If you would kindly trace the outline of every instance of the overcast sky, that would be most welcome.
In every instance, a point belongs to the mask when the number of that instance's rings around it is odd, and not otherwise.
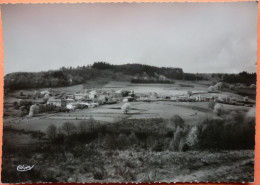
[[[257,56],[257,2],[234,2],[230,3],[138,3],[131,4],[127,3],[91,4],[72,4],[2,5],[2,13],[4,40],[4,50],[5,74],[20,71],[40,71],[54,69],[58,69],[62,66],[79,66],[91,64],[96,61],[105,61],[113,64],[138,63],[160,66],[175,67],[181,67],[186,72],[201,72],[234,73],[244,71],[255,72]]]

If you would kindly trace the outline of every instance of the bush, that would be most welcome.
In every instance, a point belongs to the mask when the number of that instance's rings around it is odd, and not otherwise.
[[[82,122],[81,120],[78,126],[78,128],[79,132],[84,133],[86,133],[88,129],[88,122],[86,120],[82,120]]]
[[[170,144],[170,150],[175,151],[179,151],[180,149],[180,144],[181,142],[184,138],[184,130],[180,127],[178,126],[175,132],[174,131],[174,135]]]
[[[219,104],[216,104],[214,107],[214,113],[216,113],[219,117],[223,112],[223,108],[224,110],[223,105]]]
[[[94,179],[98,180],[102,180],[105,179],[106,173],[105,169],[103,168],[93,168],[92,174],[93,174]]]
[[[184,121],[179,115],[175,115],[170,119],[171,123],[175,129],[176,131],[177,127],[183,128],[184,126]]]
[[[118,139],[118,143],[117,141],[118,145],[118,148],[121,149],[125,149],[126,148],[130,145],[130,141],[126,135],[122,133],[120,133]]]
[[[153,146],[152,147],[152,151],[159,152],[163,151],[164,147],[164,146],[161,140],[156,140]]]
[[[129,136],[129,140],[131,144],[131,146],[135,146],[134,145],[139,143],[138,139],[135,133],[133,131]]]
[[[122,105],[124,106],[121,107],[121,109],[125,115],[126,114],[130,111],[130,103],[126,103]]]
[[[208,106],[209,108],[213,110],[215,105],[214,99],[210,99]]]
[[[115,138],[109,134],[106,134],[104,138],[104,143],[103,144],[105,148],[111,150],[111,149],[115,149],[116,145]]]
[[[201,149],[253,149],[255,144],[255,118],[248,116],[244,113],[240,112],[231,112],[227,119],[222,120],[206,119],[201,122],[198,127],[198,148]]]
[[[66,135],[70,135],[76,128],[74,124],[69,122],[64,122],[62,126],[62,129],[68,134]]]
[[[49,139],[54,140],[56,138],[57,132],[57,127],[56,126],[52,124],[53,125],[48,126],[46,132],[47,135]]]

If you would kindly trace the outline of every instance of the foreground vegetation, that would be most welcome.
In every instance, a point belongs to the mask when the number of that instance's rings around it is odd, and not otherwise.
[[[170,119],[166,120],[158,118],[150,119],[126,119],[113,124],[103,124],[91,118],[88,120],[84,120],[77,126],[69,122],[64,122],[60,128],[50,124],[45,133],[29,132],[21,131],[10,128],[4,130],[3,161],[3,168],[2,172],[3,182],[92,182],[96,181],[103,182],[128,182],[132,181],[141,182],[168,181],[221,181],[230,182],[253,181],[254,161],[254,156],[253,152],[254,146],[255,125],[254,114],[248,112],[238,111],[234,112],[222,113],[222,119],[214,119],[206,118],[194,125],[186,124],[180,116],[175,115]],[[7,133],[13,133],[15,132],[21,135],[28,134],[33,138],[39,139],[39,144],[26,144],[8,143]],[[31,171],[23,172],[17,172],[16,167],[21,164],[36,165]]]

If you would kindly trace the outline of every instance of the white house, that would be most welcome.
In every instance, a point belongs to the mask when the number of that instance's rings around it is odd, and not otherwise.
[[[70,103],[66,105],[66,108],[70,110],[72,110],[76,109],[76,104],[74,103]]]
[[[97,91],[94,90],[89,93],[89,98],[93,99],[96,98],[97,98]]]
[[[196,101],[207,101],[207,97],[201,96],[200,95],[196,97]]]

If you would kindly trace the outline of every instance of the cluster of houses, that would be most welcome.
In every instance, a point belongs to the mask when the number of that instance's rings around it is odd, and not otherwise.
[[[193,94],[188,92],[188,93],[183,95],[167,96],[159,96],[157,93],[153,92],[143,95],[140,96],[135,100],[140,101],[157,101],[155,100],[164,101],[184,102],[208,102],[212,101],[220,103],[235,105],[249,105],[253,103],[251,101],[250,103],[248,96],[246,96],[242,99],[238,99],[234,97],[226,95],[226,96],[222,94],[223,95],[215,95],[217,94],[211,95],[205,92],[205,96],[203,93],[195,93]]]
[[[222,86],[222,83],[216,83],[218,84],[209,87],[209,92],[201,93],[192,93],[191,91],[187,91],[187,94],[171,96],[160,96],[155,92],[150,92],[139,94],[136,96],[134,91],[128,91],[121,89],[116,90],[112,89],[97,89],[91,90],[85,89],[79,92],[73,93],[63,92],[51,89],[40,91],[42,92],[35,91],[33,95],[34,99],[33,104],[44,104],[71,110],[78,109],[89,108],[93,108],[105,104],[114,104],[118,102],[122,102],[141,101],[165,101],[188,102],[209,102],[213,100],[216,102],[229,104],[236,105],[241,105],[250,104],[248,97],[244,97],[244,99],[239,100],[229,96],[226,96],[222,94],[218,96],[215,92],[221,90]],[[19,97],[28,97],[20,93]]]
[[[132,101],[134,96],[134,91],[126,91],[121,89],[119,90],[84,90],[80,92],[70,94],[64,93],[56,93],[59,95],[54,95],[56,94],[51,91],[45,91],[46,95],[48,98],[46,105],[53,105],[57,107],[63,107],[71,110],[79,108],[85,108],[89,107],[93,108],[103,104],[113,104],[119,102],[117,101],[129,102],[127,101]]]

